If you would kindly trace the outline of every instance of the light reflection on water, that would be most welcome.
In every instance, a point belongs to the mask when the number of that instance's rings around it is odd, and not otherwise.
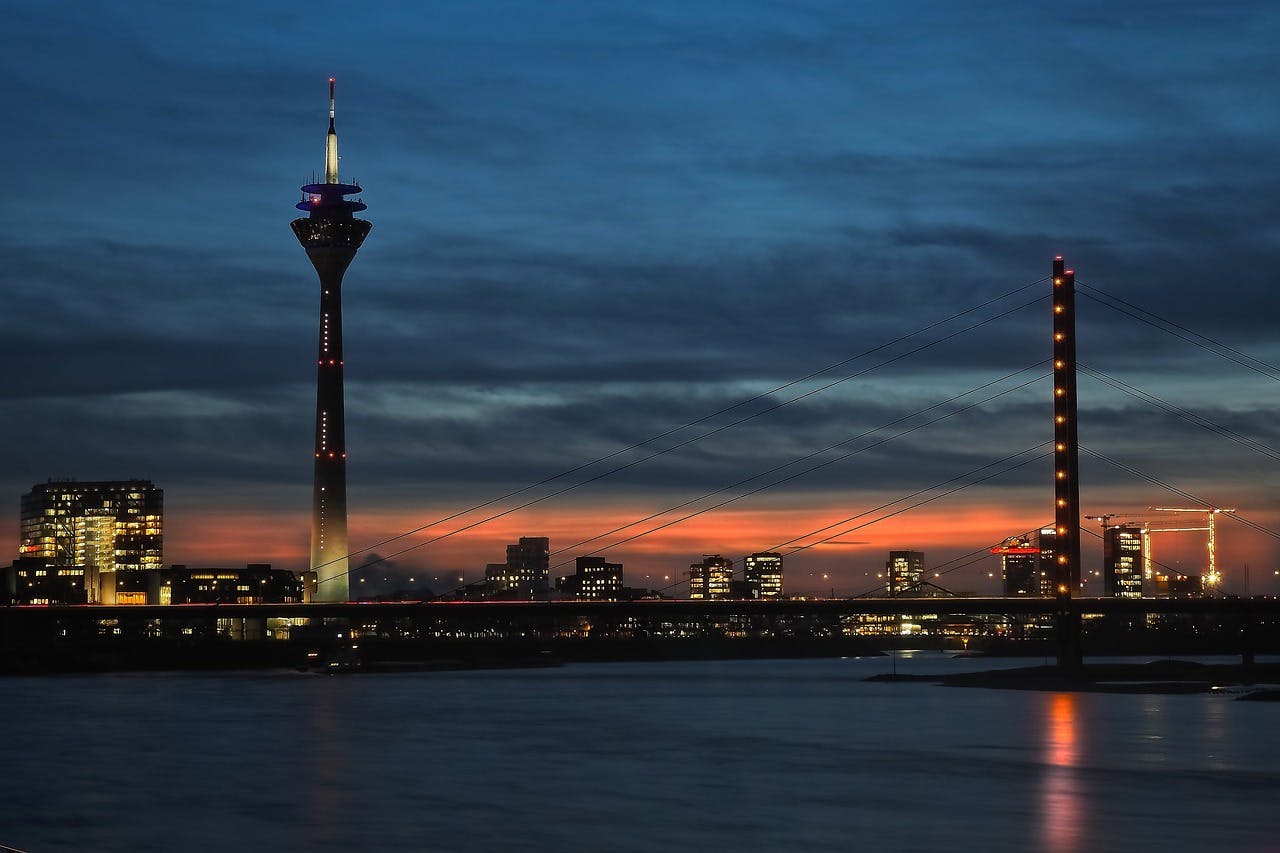
[[[1043,849],[1051,851],[1071,851],[1080,849],[1081,823],[1084,819],[1084,798],[1076,772],[1078,727],[1077,710],[1078,695],[1071,693],[1052,693],[1043,695],[1048,710],[1044,717],[1044,740],[1045,768],[1043,772],[1044,801],[1041,808],[1043,825]]]
[[[1273,802],[1280,789],[1277,706],[1196,695],[1158,696],[1015,692],[861,682],[870,673],[988,669],[1002,662],[917,654],[888,659],[575,665],[557,669],[328,677],[288,673],[82,676],[1,681],[10,747],[0,779],[0,842],[29,850],[309,850],[331,845],[351,850],[844,850],[873,845],[893,850],[1277,849]]]

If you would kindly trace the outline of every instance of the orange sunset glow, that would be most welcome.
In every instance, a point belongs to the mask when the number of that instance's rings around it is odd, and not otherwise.
[[[884,515],[880,512],[842,524],[836,523],[878,503],[871,497],[840,508],[727,509],[701,515],[620,545],[612,544],[680,517],[681,513],[663,516],[574,547],[570,546],[653,513],[653,507],[638,503],[532,507],[452,535],[445,535],[503,510],[488,507],[377,547],[369,547],[451,513],[450,508],[436,507],[420,514],[401,511],[368,512],[354,506],[350,523],[352,551],[370,550],[352,557],[353,570],[372,555],[393,556],[390,563],[405,570],[462,572],[470,581],[480,577],[486,563],[502,561],[505,545],[524,536],[547,536],[551,539],[552,563],[568,574],[575,556],[596,553],[624,563],[629,584],[681,572],[704,554],[719,553],[737,561],[747,554],[780,546],[789,561],[788,589],[795,592],[817,591],[824,585],[808,574],[817,571],[831,574],[840,593],[853,594],[873,585],[890,549],[924,550],[931,566],[1043,525],[1048,511],[1017,510],[995,503],[969,503],[953,506],[940,502],[846,533],[842,532]],[[234,511],[185,503],[166,514],[165,562],[195,565],[239,565],[257,561],[298,570],[306,567],[310,517],[305,511]],[[1224,525],[1218,547],[1230,587],[1240,581],[1238,567],[1250,562],[1254,591],[1267,589],[1275,578],[1270,568],[1275,558],[1269,540],[1237,525]],[[996,592],[999,576],[999,562],[992,556],[938,581],[965,590]],[[1192,534],[1174,534],[1158,543],[1158,559],[1188,564],[1199,558],[1204,544]],[[1097,540],[1086,536],[1085,551],[1101,559]],[[791,554],[793,548],[829,538],[833,540]],[[410,547],[444,534],[439,542]],[[815,535],[803,535],[833,525]],[[11,533],[9,547],[17,547]]]

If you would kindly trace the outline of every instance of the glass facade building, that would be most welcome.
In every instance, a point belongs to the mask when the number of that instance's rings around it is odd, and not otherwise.
[[[1125,598],[1141,598],[1143,594],[1143,568],[1144,562],[1143,531],[1140,525],[1132,524],[1121,524],[1107,529],[1104,534],[1104,572],[1105,594],[1112,597]]]
[[[19,557],[25,560],[39,560],[51,566],[81,566],[86,584],[102,574],[125,570],[157,570],[163,566],[163,490],[146,480],[119,481],[50,481],[35,486],[21,498]],[[89,602],[96,599],[91,588]]]
[[[689,569],[690,599],[727,599],[732,598],[733,560],[717,555],[707,555],[701,562],[691,564]]]
[[[889,596],[901,595],[913,590],[918,590],[924,578],[925,565],[923,552],[904,550],[902,551],[889,551],[889,558],[886,564],[886,587]]]
[[[783,559],[780,554],[772,552],[759,552],[746,557],[744,561],[744,577],[747,597],[759,599],[780,598],[783,593]]]

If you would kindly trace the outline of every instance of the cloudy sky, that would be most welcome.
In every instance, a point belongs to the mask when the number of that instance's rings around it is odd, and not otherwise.
[[[327,76],[337,76],[343,176],[363,183],[373,229],[345,285],[351,543],[361,548],[488,501],[491,505],[374,550],[383,556],[627,465],[625,469],[393,558],[404,572],[477,575],[518,535],[549,535],[561,561],[594,548],[626,564],[629,582],[654,584],[708,552],[728,555],[831,538],[789,560],[790,589],[865,590],[891,548],[923,548],[933,566],[1050,519],[1050,466],[1030,451],[1050,437],[1048,383],[1032,381],[1047,367],[1049,318],[1044,278],[1053,254],[1064,253],[1083,283],[1263,361],[1251,370],[1082,296],[1080,362],[1235,432],[1234,442],[1086,376],[1080,381],[1084,445],[1272,529],[1280,529],[1275,315],[1280,260],[1280,124],[1272,89],[1280,74],[1280,8],[1269,2],[1078,4],[1050,13],[1019,3],[344,3],[92,4],[3,2],[0,65],[6,81],[5,190],[0,216],[0,430],[6,451],[0,481],[12,511],[0,544],[16,554],[18,495],[42,479],[148,477],[166,489],[168,562],[305,565],[308,538],[317,294],[314,274],[288,228],[299,185],[323,165]],[[1187,500],[1086,456],[1085,509],[1141,516],[1148,505]],[[1254,589],[1277,588],[1277,540],[1236,523],[1222,528],[1224,561],[1238,588],[1247,562]],[[813,533],[939,483],[997,477],[858,530],[901,504]],[[995,590],[991,558],[946,576],[954,589]],[[1196,570],[1204,544],[1169,535],[1157,558]],[[613,543],[787,477],[787,481],[623,544]],[[611,458],[511,497],[502,496],[606,455]],[[575,548],[568,547],[650,515],[656,518]],[[982,385],[985,389],[923,414],[912,414]],[[942,422],[895,434],[979,401]]]

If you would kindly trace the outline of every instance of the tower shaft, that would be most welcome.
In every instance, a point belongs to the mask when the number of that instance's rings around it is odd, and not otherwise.
[[[1057,591],[1059,596],[1066,597],[1079,594],[1081,576],[1080,569],[1079,448],[1077,418],[1075,287],[1074,271],[1066,270],[1062,258],[1055,258],[1053,265],[1053,387],[1055,487],[1055,530],[1057,537]]]
[[[1080,615],[1071,608],[1070,599],[1080,594],[1081,572],[1079,477],[1079,447],[1077,422],[1075,280],[1074,272],[1065,268],[1063,258],[1054,258],[1052,270],[1054,458],[1056,552],[1054,562],[1056,590],[1059,606],[1056,616],[1059,666],[1076,670],[1082,663]]]
[[[314,445],[315,449],[312,511],[311,568],[318,574],[317,599],[344,601],[349,598],[346,481],[345,408],[344,393],[341,291],[343,272],[356,252],[316,248],[308,250],[321,282]]]

